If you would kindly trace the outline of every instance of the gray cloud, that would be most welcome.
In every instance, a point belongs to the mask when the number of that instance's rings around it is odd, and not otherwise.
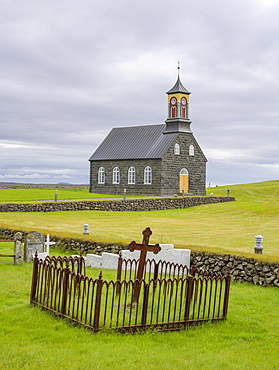
[[[209,160],[207,179],[212,184],[223,184],[279,179],[279,158],[277,145],[279,112],[277,100],[279,85],[278,70],[279,0],[237,0],[233,2],[214,0],[209,3],[204,0],[176,0],[171,2],[163,0],[119,1],[105,0],[101,2],[85,0],[61,1],[2,1],[0,19],[0,159],[0,181],[57,182],[66,178],[73,183],[88,182],[89,171],[88,158],[112,127],[164,122],[166,118],[166,92],[176,81],[176,62],[180,59],[183,84],[191,91],[191,108],[192,130]]]

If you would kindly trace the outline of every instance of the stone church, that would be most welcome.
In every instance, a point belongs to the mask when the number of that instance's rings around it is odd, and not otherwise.
[[[170,196],[176,194],[205,195],[206,181],[206,164],[207,160],[190,128],[191,122],[189,118],[189,101],[190,93],[181,82],[179,72],[178,77],[174,86],[167,92],[168,98],[168,117],[164,124],[155,124],[143,126],[121,127],[113,128],[90,158],[90,192],[114,194],[122,194],[125,188],[127,194],[134,195],[138,194],[145,195]]]

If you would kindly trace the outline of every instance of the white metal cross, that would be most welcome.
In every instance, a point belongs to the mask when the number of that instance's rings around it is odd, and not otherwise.
[[[51,235],[47,234],[47,238],[46,239],[44,251],[49,255],[49,247],[52,245],[56,244],[56,242],[51,242],[50,240],[50,236]]]

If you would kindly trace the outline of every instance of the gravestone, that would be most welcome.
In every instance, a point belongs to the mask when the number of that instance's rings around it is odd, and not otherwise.
[[[17,264],[22,263],[22,243],[23,235],[21,232],[17,232],[14,236],[14,264]]]
[[[41,233],[37,232],[33,232],[29,234],[28,233],[24,246],[24,262],[28,262],[32,261],[33,257],[37,250],[38,253],[44,253],[45,238]]]

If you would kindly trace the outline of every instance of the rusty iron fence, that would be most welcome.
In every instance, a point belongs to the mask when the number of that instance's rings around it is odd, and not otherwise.
[[[153,279],[155,280],[160,279],[184,278],[189,275],[189,269],[186,265],[169,262],[160,260],[156,261],[153,259],[146,259],[145,264],[143,275],[143,279],[147,282]],[[140,259],[123,259],[120,252],[118,261],[117,274],[117,280],[136,280],[137,272],[139,264]]]
[[[132,332],[140,329],[153,328],[160,330],[175,330],[186,328],[195,323],[200,323],[205,321],[222,320],[227,316],[230,281],[230,274],[224,276],[196,270],[194,276],[187,274],[182,277],[162,278],[138,281],[133,279],[110,281],[103,280],[101,273],[98,279],[90,278],[84,274],[85,270],[83,257],[57,258],[53,257],[40,260],[35,256],[30,300],[32,304],[38,305],[53,312],[97,331],[103,329],[115,329],[124,332],[128,331]],[[137,302],[133,302],[133,293],[136,288],[140,291]]]
[[[14,239],[9,238],[4,236],[0,236],[0,242],[13,242],[14,244]],[[0,257],[15,257],[15,254],[11,254],[7,255],[4,254],[0,254]]]

